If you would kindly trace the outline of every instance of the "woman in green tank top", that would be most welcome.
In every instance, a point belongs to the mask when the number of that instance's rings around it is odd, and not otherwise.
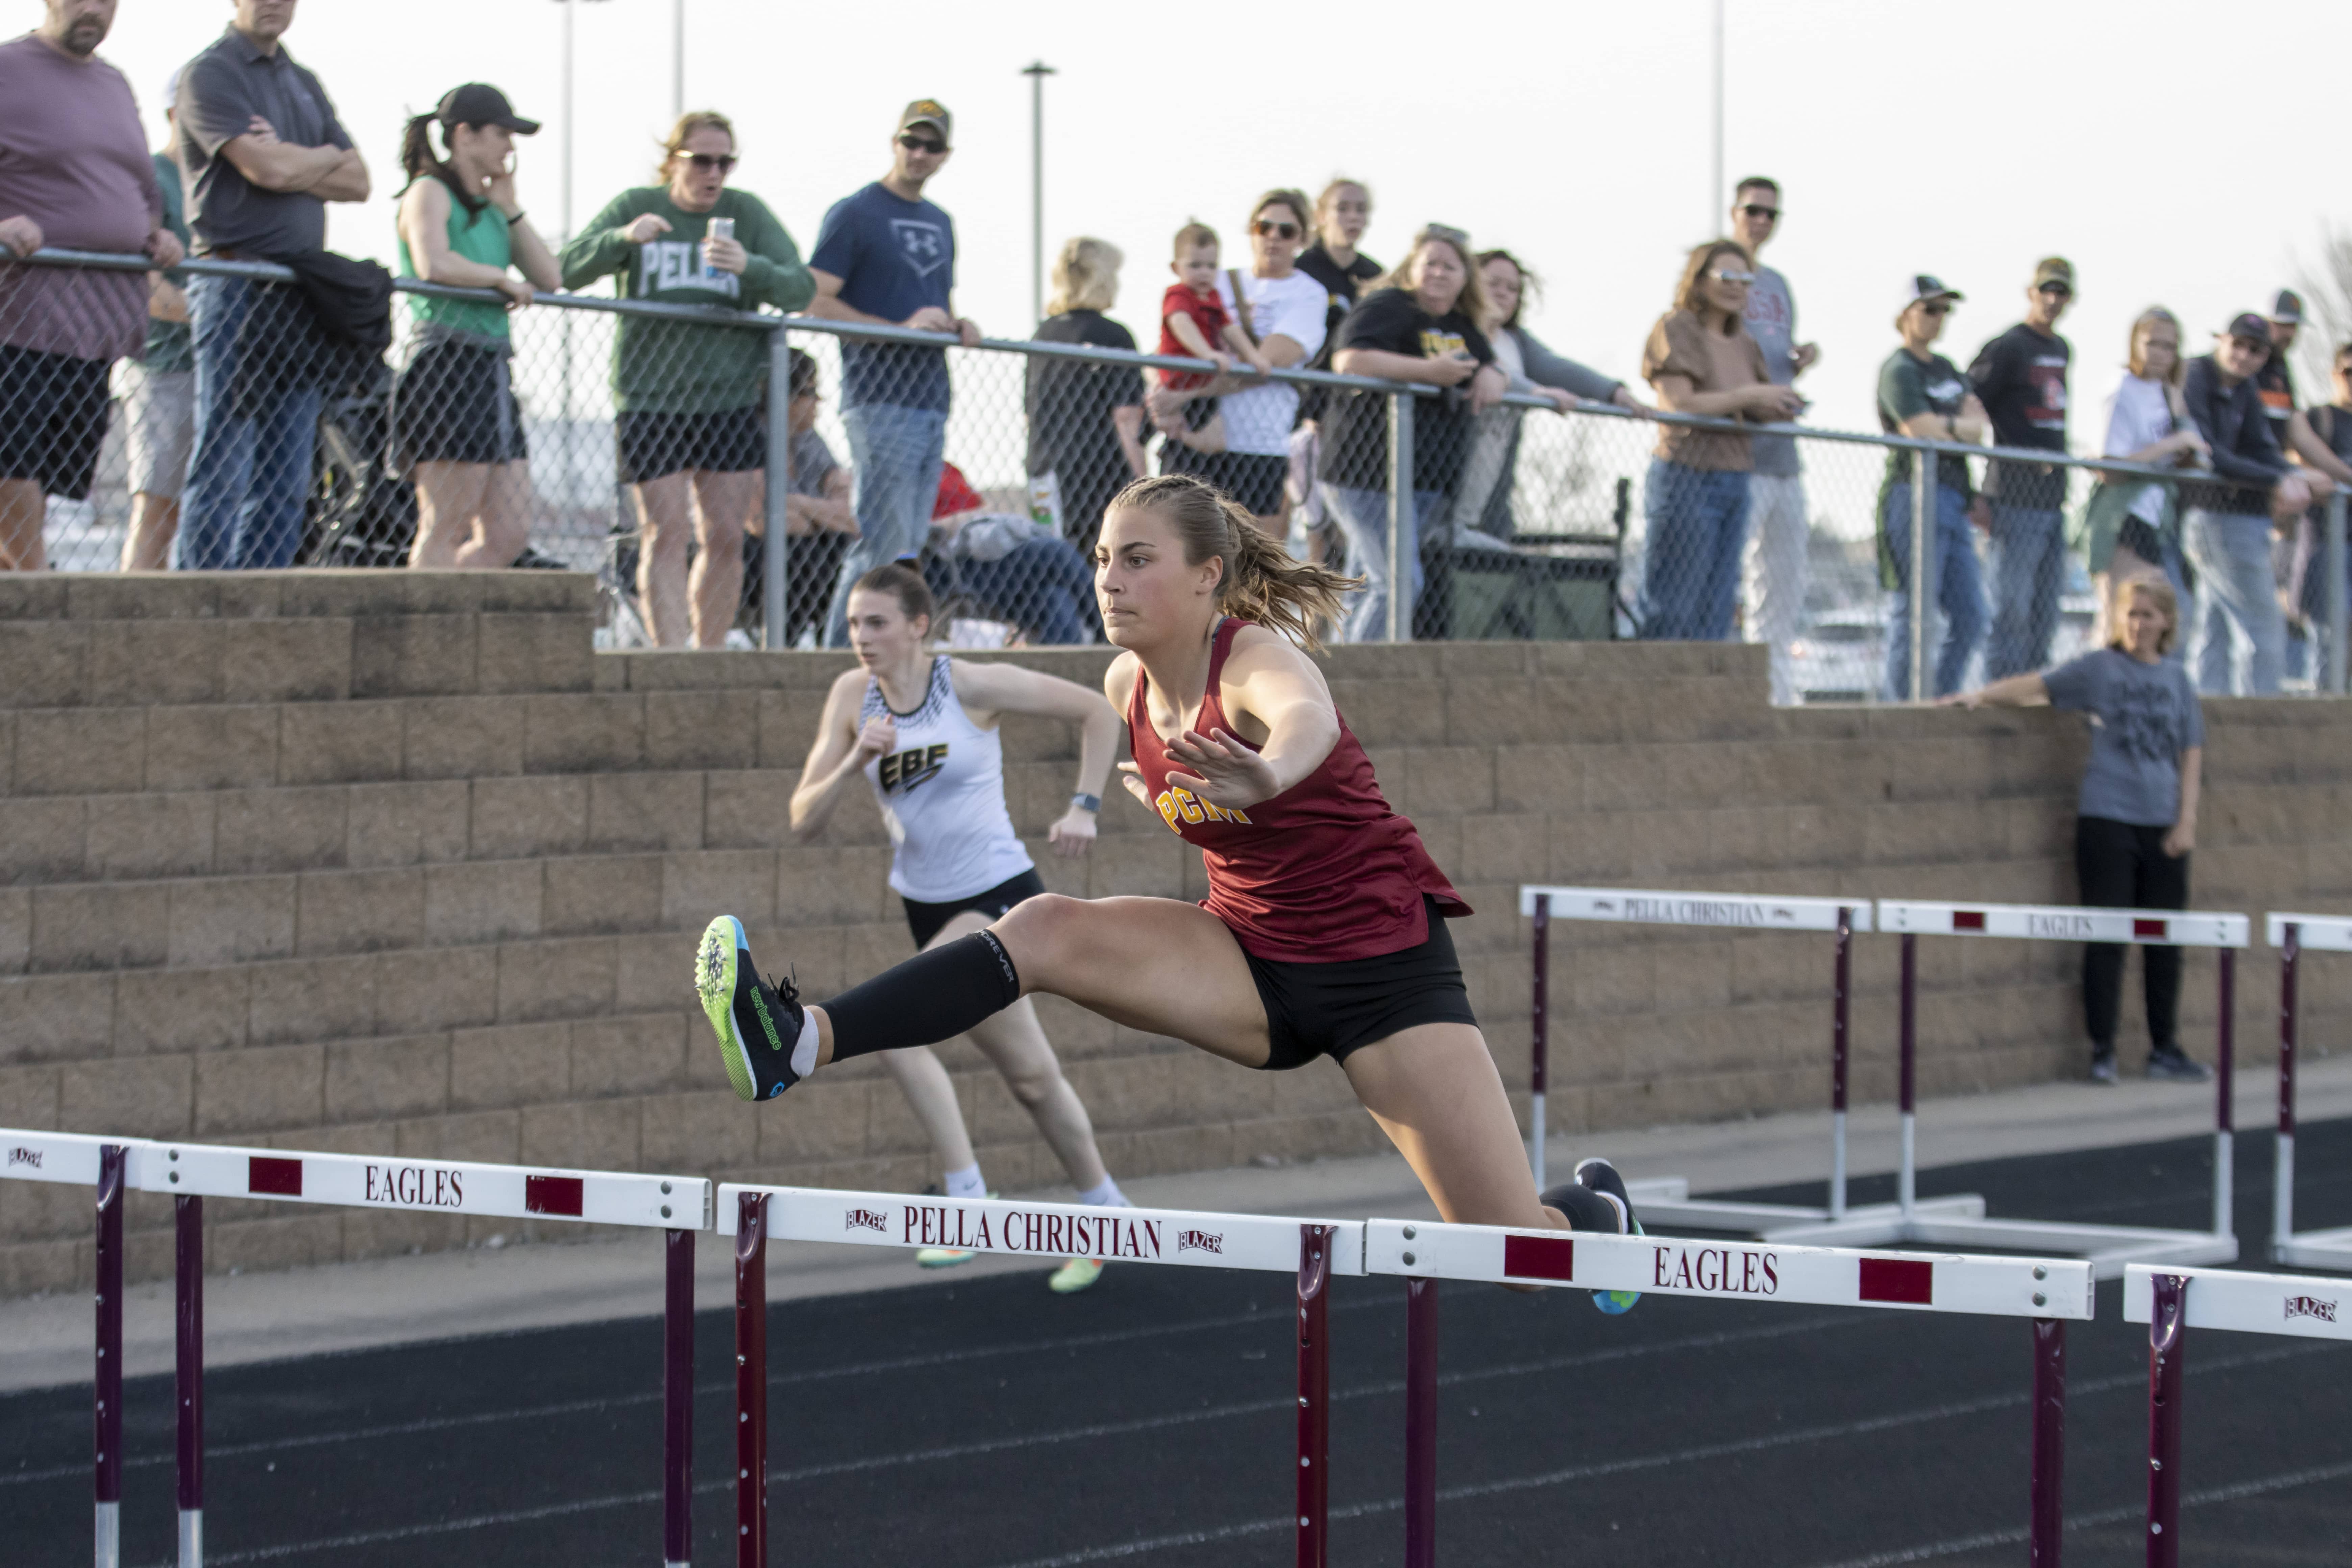
[[[534,288],[551,292],[561,285],[556,259],[526,218],[516,196],[512,163],[515,136],[534,134],[539,123],[519,118],[499,89],[479,83],[457,88],[434,112],[411,119],[403,136],[402,163],[409,180],[397,198],[400,275],[435,283],[498,290],[500,301],[408,297],[414,320],[410,356],[395,393],[395,439],[401,458],[412,467],[420,511],[410,566],[504,568],[514,563],[528,543],[531,491],[520,406],[510,388],[508,311],[530,305]],[[435,156],[429,128],[439,121],[446,155]]]

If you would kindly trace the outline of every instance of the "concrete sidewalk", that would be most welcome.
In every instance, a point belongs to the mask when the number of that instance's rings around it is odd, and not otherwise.
[[[658,1314],[663,1307],[662,1243],[653,1233],[639,1240],[480,1249],[208,1279],[205,1304],[207,1365],[223,1366],[436,1339]],[[1926,1102],[1918,1114],[1921,1168],[2156,1141],[2210,1131],[2214,1098],[2210,1088],[2137,1082],[2112,1087],[2059,1083]],[[1631,1178],[1683,1175],[1696,1194],[1827,1179],[1829,1115],[1817,1110],[1734,1121],[1595,1133],[1550,1141],[1547,1163],[1559,1173],[1585,1154],[1606,1154]],[[1248,1167],[1139,1179],[1126,1185],[1135,1203],[1169,1209],[1294,1214],[1306,1217],[1433,1217],[1433,1210],[1404,1162],[1388,1155],[1270,1168]],[[941,1288],[982,1275],[1039,1270],[1027,1259],[985,1257],[951,1270],[924,1273],[903,1252],[814,1243],[771,1243],[768,1286],[771,1301],[897,1288]],[[0,1303],[0,1392],[89,1381],[94,1329],[89,1295],[74,1291]],[[131,1288],[125,1294],[125,1374],[168,1373],[173,1358],[173,1289],[161,1280]],[[2352,1116],[2352,1057],[2308,1061],[2298,1079],[2298,1111],[2311,1121]],[[1897,1118],[1890,1106],[1854,1110],[1849,1125],[1850,1171],[1856,1176],[1893,1172],[1898,1158]],[[697,1303],[705,1310],[732,1305],[732,1254],[729,1239],[705,1234],[698,1240]],[[2233,1087],[2240,1127],[2261,1130],[2273,1122],[2276,1075],[2269,1067],[2242,1069]]]

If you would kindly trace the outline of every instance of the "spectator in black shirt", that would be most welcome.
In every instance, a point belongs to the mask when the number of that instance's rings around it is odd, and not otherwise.
[[[1986,489],[1991,502],[1990,518],[1979,517],[1994,542],[1993,622],[1985,657],[1988,680],[2041,669],[2049,661],[2064,570],[2062,515],[2066,489],[2066,470],[2055,466],[1993,460]],[[1967,377],[1992,422],[1997,446],[2065,451],[2067,381],[2072,348],[2054,328],[2074,298],[2074,270],[2065,258],[2049,257],[2038,263],[2027,293],[2029,308],[2025,320],[1986,344],[1970,366]]]
[[[1342,319],[1357,302],[1363,289],[1381,275],[1382,268],[1355,248],[1369,223],[1372,202],[1368,187],[1352,180],[1339,177],[1327,185],[1316,200],[1313,219],[1317,241],[1298,256],[1295,266],[1324,287],[1329,296],[1325,350],[1313,368],[1328,368],[1331,344]]]
[[[1031,357],[1025,369],[1031,512],[1055,527],[1089,560],[1105,508],[1120,488],[1148,471],[1140,440],[1145,386],[1140,370],[1131,365],[1097,364],[1058,358]],[[1115,304],[1122,254],[1105,240],[1081,237],[1067,241],[1054,261],[1048,316],[1034,335],[1041,342],[1087,345],[1132,353],[1138,348],[1130,331],[1103,314]]]
[[[2292,451],[2289,426],[2299,407],[2288,358],[2303,321],[2303,303],[2297,292],[2284,289],[2277,293],[2268,321],[2268,340],[2271,352],[2265,363],[2254,378],[2273,437],[2283,451]]]
[[[2331,368],[2332,402],[2295,413],[2290,426],[2291,448],[2307,468],[2326,476],[2339,489],[2352,490],[2352,342],[2337,346]],[[2320,667],[2325,668],[2325,650],[2335,631],[2328,618],[2323,531],[2328,512],[2316,506],[2303,514],[2297,525],[2289,600],[2315,631]]]

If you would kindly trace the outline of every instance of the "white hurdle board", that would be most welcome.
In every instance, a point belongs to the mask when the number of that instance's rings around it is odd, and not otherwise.
[[[2352,1282],[2308,1275],[2286,1275],[2215,1268],[2133,1265],[2125,1273],[2122,1316],[2126,1322],[2148,1323],[2152,1311],[2152,1279],[2158,1274],[2188,1279],[2185,1322],[2191,1328],[2352,1342]]]
[[[95,1186],[100,1175],[101,1148],[110,1144],[126,1149],[125,1180],[135,1186],[140,1151],[145,1146],[142,1140],[102,1137],[32,1130],[0,1129],[0,1178]]]
[[[1121,1262],[1249,1269],[1297,1274],[1302,1226],[1330,1226],[1329,1272],[1360,1277],[1363,1268],[1363,1222],[986,1199],[952,1199],[930,1195],[728,1184],[719,1187],[715,1228],[723,1237],[738,1233],[740,1194],[767,1194],[769,1237],[904,1248],[937,1247],[1055,1261],[1076,1256]]]
[[[2272,1261],[2294,1267],[2352,1272],[2352,1226],[2297,1233],[2293,1226],[2293,1202],[2296,1138],[2294,1113],[2294,1062],[2302,1049],[2282,1036],[2279,1121],[2274,1151]],[[2302,952],[2352,952],[2352,917],[2272,911],[2265,916],[2265,941],[2273,950],[2284,950],[2289,925],[2294,927],[2298,970]],[[2282,997],[2282,1029],[2299,1031],[2299,1020],[2285,1016],[2286,999]]]
[[[1549,898],[1553,919],[1726,928],[1737,930],[1835,932],[1839,910],[1849,911],[1850,930],[1860,934],[1872,931],[1872,904],[1868,899],[1780,898],[1745,894],[1569,887],[1522,886],[1519,889],[1519,914],[1531,919],[1538,894]]]
[[[1881,900],[1877,903],[1879,929],[1888,934],[1955,935],[2028,940],[2242,949],[2250,945],[2249,921],[2244,914],[2196,911],[2180,912],[2069,907]]]
[[[1881,1252],[1783,1244],[1549,1231],[1376,1219],[1366,1222],[1365,1272],[1371,1274],[1520,1284],[1544,1284],[1727,1300],[2088,1321],[2095,1315],[2094,1268],[2087,1260]]]
[[[338,1154],[190,1143],[153,1142],[134,1161],[130,1184],[142,1191],[405,1211],[701,1230],[711,1225],[711,1184],[707,1179],[426,1159]]]

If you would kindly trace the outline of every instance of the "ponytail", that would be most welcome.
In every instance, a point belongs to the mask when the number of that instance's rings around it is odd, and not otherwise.
[[[1278,631],[1309,648],[1320,648],[1317,622],[1339,618],[1341,594],[1363,586],[1363,579],[1343,576],[1321,566],[1292,559],[1282,544],[1260,529],[1252,513],[1215,488],[1192,475],[1171,474],[1135,479],[1120,491],[1106,510],[1150,509],[1165,516],[1181,542],[1187,564],[1197,565],[1214,556],[1223,563],[1217,604],[1225,612]]]
[[[470,217],[478,214],[489,204],[477,193],[468,190],[454,167],[444,158],[434,155],[429,128],[438,116],[430,112],[410,118],[403,130],[400,162],[410,184],[427,177],[441,181]],[[445,145],[449,132],[445,129]]]

